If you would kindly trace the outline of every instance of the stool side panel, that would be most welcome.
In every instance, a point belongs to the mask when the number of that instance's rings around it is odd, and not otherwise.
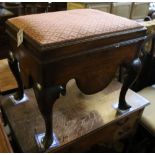
[[[75,79],[79,88],[84,92],[88,94],[96,92],[103,89],[104,87],[108,85],[114,76],[119,65],[123,63],[127,64],[128,63],[135,58],[142,41],[140,41],[137,43],[122,47],[111,50],[107,50],[83,55],[69,57],[65,59],[54,62],[41,62],[35,57],[33,55],[30,51],[27,51],[27,50],[24,46],[19,48],[20,49],[16,51],[18,56],[17,56],[19,60],[24,79],[30,80],[29,79],[30,77],[36,82],[40,83],[41,85],[46,87],[50,85],[62,85],[65,87],[67,83],[70,79]]]

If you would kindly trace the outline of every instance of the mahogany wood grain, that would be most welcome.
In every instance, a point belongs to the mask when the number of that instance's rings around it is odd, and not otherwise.
[[[14,151],[12,149],[10,143],[6,134],[2,123],[1,118],[0,119],[0,153],[10,153]]]

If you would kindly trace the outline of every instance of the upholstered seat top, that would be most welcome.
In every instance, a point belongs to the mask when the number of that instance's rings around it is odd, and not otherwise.
[[[46,13],[31,15],[21,16],[10,19],[9,19],[8,23],[12,24],[16,27],[20,29],[23,29],[25,33],[35,41],[41,45],[49,45],[64,43],[66,42],[78,40],[86,38],[92,38],[92,37],[106,34],[128,30],[138,28],[143,26],[134,21],[121,17],[107,13],[96,10],[90,9],[77,9],[79,10],[62,11],[51,13]]]

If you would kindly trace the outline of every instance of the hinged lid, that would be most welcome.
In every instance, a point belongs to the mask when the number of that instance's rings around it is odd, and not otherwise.
[[[102,42],[103,43],[96,43],[102,45],[116,43],[122,40],[126,40],[131,39],[137,37],[133,32],[138,32],[144,30],[144,27],[135,21],[134,21],[121,17],[104,12],[98,10],[88,9],[78,9],[76,10],[62,11],[51,13],[46,13],[31,15],[21,16],[7,20],[7,29],[8,33],[15,36],[19,29],[23,29],[24,33],[24,39],[37,49],[37,51],[49,51],[51,52],[58,48],[80,44],[81,47],[86,48],[87,45],[84,43],[89,43],[89,47],[95,41],[102,40]],[[108,42],[103,42],[104,38],[110,38]],[[123,39],[120,39],[120,36],[123,36]],[[78,51],[80,52],[83,50],[81,49]],[[114,35],[116,37],[114,40]],[[144,36],[144,31],[143,34]]]

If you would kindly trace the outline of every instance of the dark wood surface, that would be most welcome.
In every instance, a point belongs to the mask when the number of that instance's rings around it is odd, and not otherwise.
[[[5,32],[5,21],[10,18],[14,16],[15,15],[11,12],[3,8],[0,8],[0,59],[6,58],[8,55],[9,47],[8,40],[7,36]]]
[[[152,42],[152,43],[150,47],[151,47],[149,52],[145,51],[148,49],[144,46],[146,48],[142,49],[142,50],[144,54],[143,54],[141,58],[143,66],[142,70],[139,77],[136,82],[132,87],[132,90],[136,91],[136,92],[141,90],[146,87],[153,85],[155,82],[155,69],[154,71],[155,63],[155,34],[149,34],[148,39],[147,38],[146,43],[149,44],[151,40]]]
[[[1,7],[10,11],[14,13],[15,17],[16,16],[22,15],[22,11],[23,7],[21,4],[22,3],[16,2],[18,3],[12,2],[8,3],[10,2],[7,3],[3,2],[1,3]]]
[[[2,2],[1,4],[0,2],[0,7],[7,9],[11,11],[15,14],[15,16],[31,14],[39,13],[50,12],[66,10],[67,8],[67,2],[53,2],[49,4],[48,2]]]
[[[53,125],[54,131],[59,141],[60,145],[56,148],[47,151],[50,152],[83,152],[93,145],[102,142],[106,144],[111,144],[115,142],[119,139],[126,137],[132,134],[133,131],[136,130],[137,120],[138,122],[144,107],[150,102],[145,99],[133,92],[134,91],[129,90],[127,96],[127,100],[133,108],[129,111],[123,114],[119,115],[112,105],[115,103],[118,103],[118,99],[121,86],[122,85],[114,80],[106,89],[93,95],[84,95],[78,88],[73,79],[67,85],[67,93],[66,97],[60,97],[56,102],[53,109]],[[30,89],[25,91],[29,98],[28,102],[21,104],[15,106],[6,95],[1,102],[3,109],[4,113],[8,120],[13,132],[13,134],[20,147],[23,152],[37,152],[39,151],[34,138],[34,134],[44,132],[45,128],[43,119],[37,105],[33,90]]]
[[[0,153],[9,153],[13,152],[9,141],[5,131],[4,128],[1,118],[0,116]]]
[[[7,17],[13,17],[14,15],[12,12],[6,9],[0,7],[0,20],[3,20],[0,22],[5,21],[2,19],[6,19],[5,20],[9,18]]]

